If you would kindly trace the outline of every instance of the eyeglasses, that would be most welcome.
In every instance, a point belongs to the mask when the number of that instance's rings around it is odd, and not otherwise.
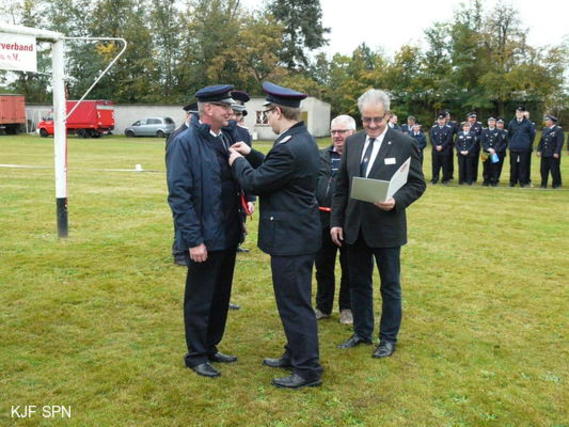
[[[211,102],[210,104],[216,106],[220,107],[226,110],[232,109],[230,104],[222,103]]]
[[[264,110],[264,114],[267,115],[276,109],[276,107],[271,107],[273,108],[270,108],[266,110]]]
[[[381,117],[362,117],[362,122],[365,123],[371,123],[371,122],[379,124],[379,123],[383,122],[386,117],[386,115],[385,115]]]
[[[332,135],[337,134],[343,135],[350,131],[349,129],[340,129],[336,130],[331,130],[330,132]]]

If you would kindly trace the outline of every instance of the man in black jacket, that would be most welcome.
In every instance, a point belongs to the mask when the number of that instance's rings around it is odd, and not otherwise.
[[[511,120],[508,126],[510,157],[510,187],[514,187],[519,182],[521,188],[530,185],[531,167],[531,153],[533,150],[533,141],[535,137],[535,129],[530,121],[524,116],[525,108],[521,106],[516,109],[515,118]]]
[[[197,107],[197,103],[194,102],[183,107],[183,109],[186,113],[186,117],[184,123],[183,123],[169,135],[167,139],[166,138],[165,148],[167,151],[169,145],[174,138],[185,130],[189,127],[193,115],[198,115]],[[187,266],[187,260],[185,251],[178,249],[177,238],[176,236],[177,232],[176,222],[174,220],[174,238],[172,246],[172,253],[174,264],[183,266]]]
[[[560,168],[561,153],[564,141],[564,133],[562,128],[557,125],[557,117],[549,114],[544,117],[546,127],[543,128],[542,136],[538,146],[537,153],[538,157],[541,157],[540,171],[541,175],[541,188],[546,188],[548,179],[549,172],[551,172],[552,178],[552,188],[558,188],[562,184]]]
[[[239,186],[228,165],[229,136],[223,134],[222,127],[228,125],[233,101],[230,96],[232,85],[216,85],[200,89],[195,95],[198,100],[199,117],[192,120],[189,127],[174,138],[169,144],[166,156],[167,166],[168,198],[177,228],[178,248],[187,254],[188,264],[184,302],[184,316],[187,350],[185,365],[201,376],[214,377],[221,375],[209,362],[231,363],[238,359],[234,356],[226,355],[218,351],[217,347],[223,336],[231,290],[237,245],[243,235],[240,214]]]
[[[317,320],[330,317],[333,307],[335,288],[335,274],[336,256],[339,249],[341,272],[339,298],[340,322],[344,324],[353,324],[351,308],[348,273],[347,268],[347,254],[344,247],[338,248],[331,240],[330,231],[330,221],[331,203],[335,188],[336,177],[341,161],[345,139],[356,132],[356,122],[351,116],[341,115],[331,120],[331,135],[333,143],[330,147],[325,148],[320,151],[320,170],[318,180],[316,196],[319,206],[322,231],[322,246],[316,257],[315,263],[317,284],[316,305],[315,311]]]
[[[376,260],[381,280],[382,312],[380,324],[380,343],[371,356],[378,358],[391,356],[394,352],[402,317],[400,275],[400,249],[407,241],[406,208],[421,196],[426,187],[421,167],[418,148],[412,138],[389,128],[386,123],[386,113],[389,109],[390,99],[382,90],[370,89],[358,99],[358,107],[361,113],[364,131],[356,134],[347,139],[340,169],[338,175],[332,207],[331,228],[331,238],[339,246],[347,244],[352,308],[354,323],[354,334],[338,347],[350,348],[363,343],[371,344],[374,325],[372,290],[373,255]],[[410,157],[410,164],[407,182],[389,200],[372,203],[360,201],[350,197],[352,178],[360,177],[389,180]]]
[[[233,145],[229,161],[235,175],[245,191],[259,195],[260,205],[259,237],[258,245],[261,250],[271,255],[271,268],[276,302],[287,340],[284,354],[279,359],[265,359],[264,364],[271,367],[293,368],[293,375],[273,379],[272,384],[278,387],[295,388],[320,385],[322,370],[320,363],[316,317],[311,304],[311,288],[312,268],[315,256],[320,247],[321,231],[315,189],[319,168],[319,152],[315,141],[300,120],[300,103],[307,95],[265,81],[263,89],[267,95],[266,110],[269,125],[278,136],[272,148],[266,156],[243,143]]]

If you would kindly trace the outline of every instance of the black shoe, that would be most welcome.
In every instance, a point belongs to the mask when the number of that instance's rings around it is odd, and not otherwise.
[[[209,363],[206,362],[201,364],[193,366],[190,366],[190,370],[191,369],[199,375],[207,377],[217,377],[221,375],[219,371],[212,367]]]
[[[547,188],[547,185],[540,185],[540,188],[544,189]]]
[[[174,264],[187,267],[187,260],[185,256],[183,255],[175,255],[174,258]]]
[[[228,308],[231,310],[238,310],[242,307],[241,306],[236,304],[230,303],[229,304]]]
[[[365,339],[356,334],[353,334],[349,339],[342,343],[337,346],[337,348],[344,349],[352,348],[363,343],[364,344],[368,344],[368,345],[372,343],[370,339]]]
[[[275,378],[270,382],[275,386],[283,388],[292,388],[294,389],[304,387],[313,387],[321,385],[321,379],[307,380],[296,374],[291,375],[286,377],[279,378]]]
[[[511,183],[510,181],[509,186],[510,187],[515,187],[515,183]]]
[[[373,351],[372,357],[377,358],[383,358],[391,356],[394,353],[395,349],[395,343],[387,341],[381,341],[374,352]]]
[[[211,362],[226,363],[232,363],[237,361],[238,360],[236,356],[231,355],[227,355],[220,352],[218,352],[208,357]]]
[[[280,368],[287,369],[292,368],[292,365],[290,361],[287,357],[284,356],[280,358],[265,358],[262,363],[266,366],[274,368]]]
[[[239,246],[237,249],[237,252],[240,253],[246,253],[251,252],[247,249],[243,248]]]
[[[437,184],[438,180],[439,179],[432,179],[431,182],[431,184]]]
[[[488,182],[483,182],[482,186],[483,185],[484,186],[488,186],[491,184]]]

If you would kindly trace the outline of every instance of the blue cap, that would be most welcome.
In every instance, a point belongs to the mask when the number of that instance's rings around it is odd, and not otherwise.
[[[238,90],[236,90],[231,92],[231,96],[235,101],[241,105],[242,105],[250,100],[250,97],[248,93],[244,91]]]
[[[187,112],[188,113],[198,113],[198,107],[196,102],[194,102],[183,107],[183,110]]]
[[[477,116],[476,112],[471,112],[469,113],[468,113],[467,117],[470,118],[476,118]]]
[[[196,92],[195,95],[199,102],[208,103],[218,102],[221,103],[226,103],[230,105],[234,103],[230,93],[234,86],[232,85],[214,85],[212,86],[208,86],[201,89]]]
[[[294,108],[299,108],[301,101],[307,97],[307,95],[269,82],[263,82],[262,86],[264,91],[267,95],[266,99],[267,101],[264,105],[274,104]]]
[[[544,117],[545,120],[550,120],[555,123],[558,121],[557,117],[554,116],[550,114],[546,114]]]

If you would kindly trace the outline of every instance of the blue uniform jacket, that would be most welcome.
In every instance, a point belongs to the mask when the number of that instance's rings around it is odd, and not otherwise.
[[[453,134],[453,130],[451,126],[447,125],[443,125],[442,127],[437,124],[432,127],[430,131],[431,144],[432,144],[434,152],[440,155],[450,155],[452,152]],[[442,150],[438,153],[435,149],[436,146],[442,146]]]
[[[542,157],[552,157],[554,153],[560,155],[561,153],[564,142],[564,134],[563,129],[559,126],[556,125],[550,128],[548,127],[543,128],[542,137],[539,143],[537,151],[541,152]]]
[[[169,143],[166,154],[167,172],[167,181],[169,193],[168,199],[176,224],[178,249],[184,251],[204,243],[209,251],[229,249],[233,243],[227,241],[224,225],[224,216],[222,205],[221,191],[222,185],[220,167],[212,144],[220,144],[218,140],[210,134],[210,126],[195,119],[191,123],[190,127],[179,134]],[[228,143],[232,142],[231,137],[226,134]]]
[[[530,152],[533,148],[533,141],[535,137],[535,129],[530,121],[525,118],[519,123],[515,118],[508,123],[509,143],[510,151],[519,152]]]
[[[414,134],[413,132],[409,133],[409,134],[412,138],[416,140],[418,148],[422,151],[426,148],[427,142],[426,143],[426,138],[423,132],[419,132],[418,134]]]
[[[455,143],[458,156],[462,155],[459,151],[468,151],[467,157],[474,157],[477,155],[476,148],[478,142],[476,134],[472,131],[466,134],[461,130],[457,135]]]

